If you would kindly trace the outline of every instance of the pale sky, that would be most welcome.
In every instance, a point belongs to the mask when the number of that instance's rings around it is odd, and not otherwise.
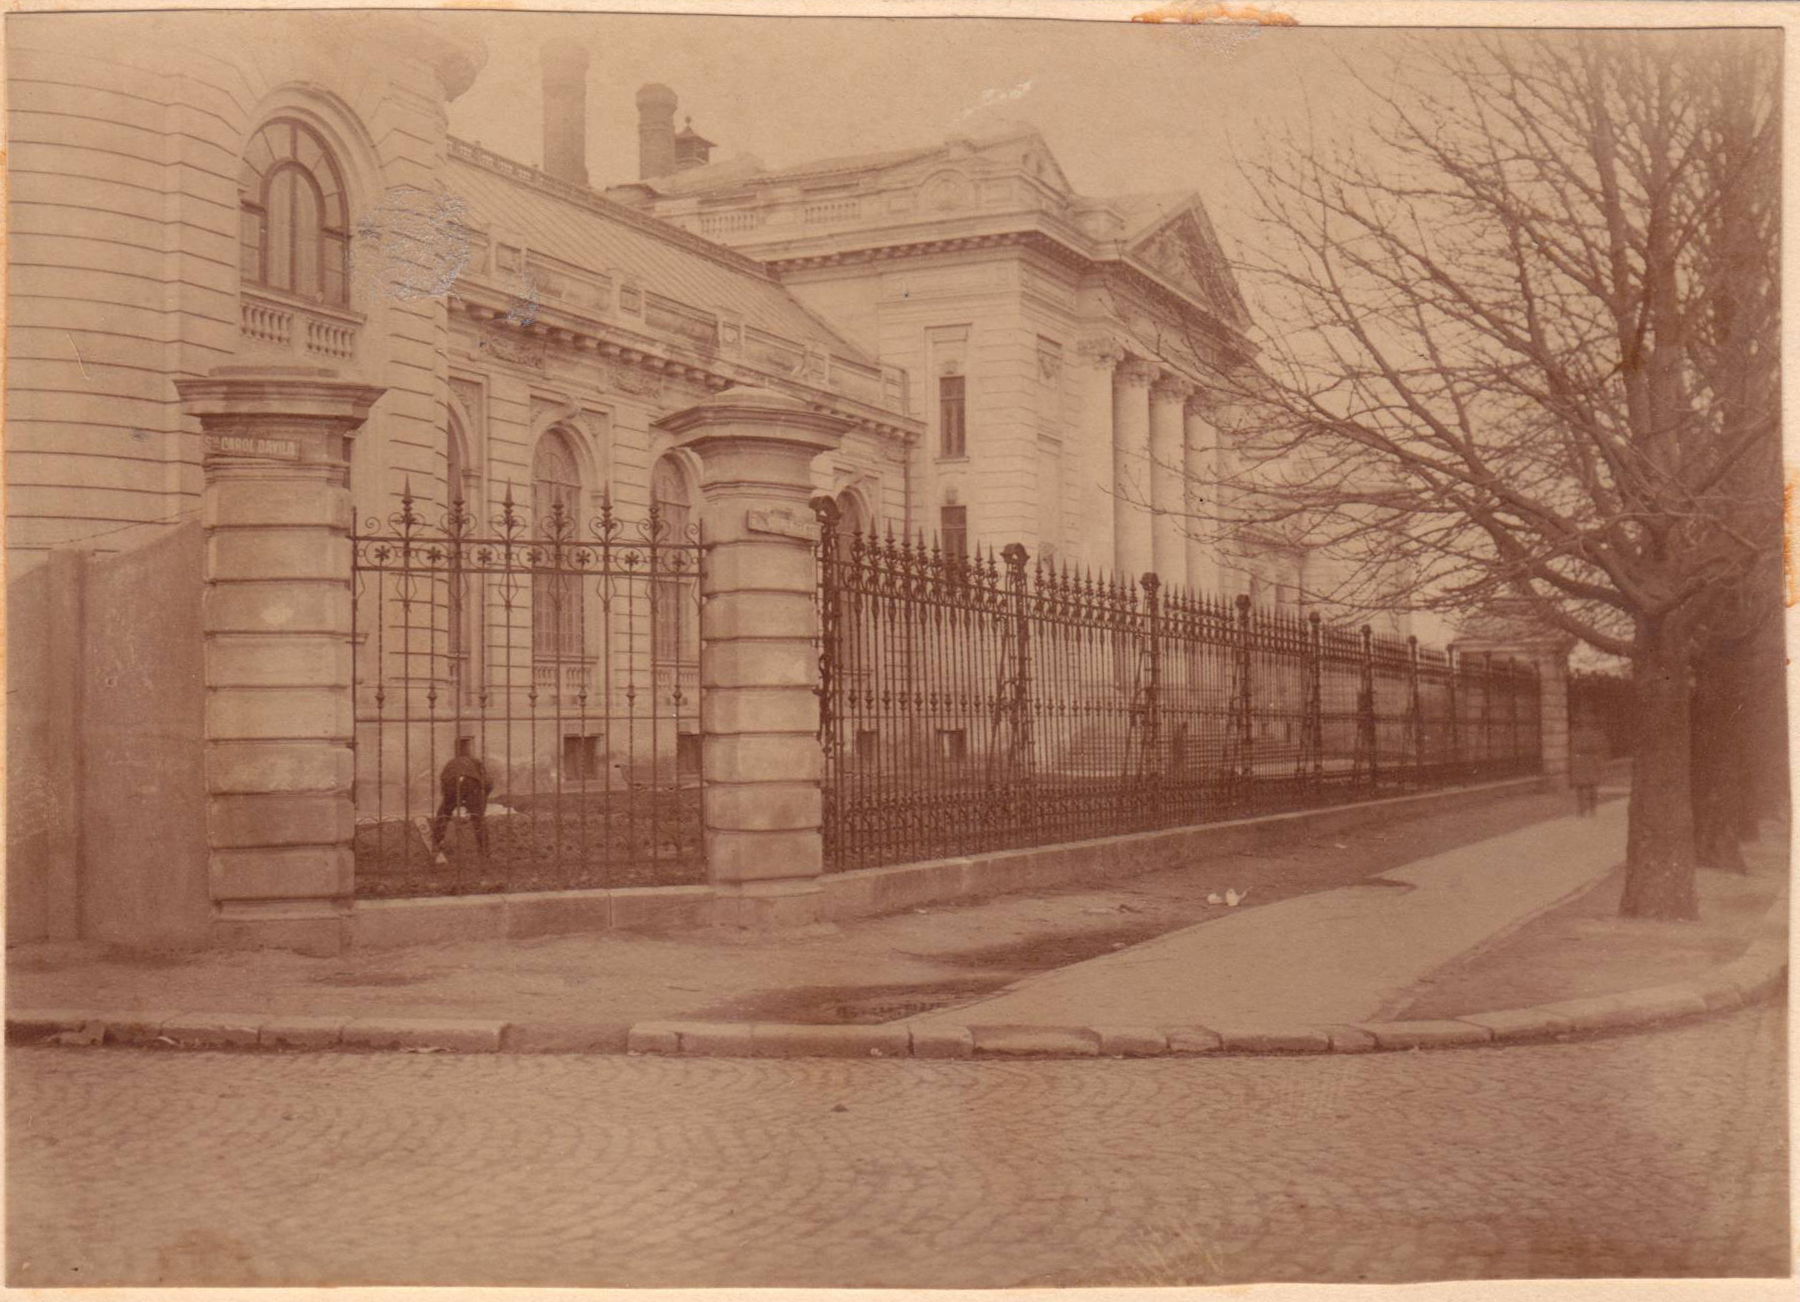
[[[1122,23],[961,20],[743,18],[489,13],[439,16],[439,21],[473,25],[489,46],[490,61],[475,85],[451,106],[451,130],[530,164],[542,160],[539,48],[546,39],[584,43],[590,51],[588,166],[595,187],[636,179],[636,88],[648,81],[664,81],[680,96],[677,123],[691,113],[696,130],[719,144],[713,158],[749,152],[771,167],[819,158],[936,143],[949,135],[1022,119],[1038,127],[1078,191],[1096,195],[1187,189],[1199,190],[1225,234],[1231,232],[1237,149],[1254,149],[1264,124],[1304,122],[1313,109],[1329,127],[1356,89],[1334,56],[1372,54],[1392,33],[1293,29],[1226,31]]]

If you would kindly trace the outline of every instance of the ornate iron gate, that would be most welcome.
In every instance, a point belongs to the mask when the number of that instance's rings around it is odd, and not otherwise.
[[[353,538],[353,673],[357,894],[372,897],[688,883],[705,879],[701,841],[698,661],[699,547],[692,527],[672,526],[653,503],[639,519],[626,520],[605,497],[593,519],[579,523],[558,499],[536,521],[508,495],[492,518],[484,522],[457,500],[432,523],[407,488],[386,522],[370,518]],[[482,801],[444,799],[446,764],[458,754],[477,759],[491,788]]]

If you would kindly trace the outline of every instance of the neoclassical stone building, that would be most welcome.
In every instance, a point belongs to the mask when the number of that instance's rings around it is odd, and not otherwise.
[[[589,176],[586,58],[566,45],[543,52],[544,166],[505,158],[448,134],[448,107],[482,72],[484,49],[417,14],[291,14],[274,42],[262,15],[17,15],[9,22],[10,278],[6,439],[9,649],[9,852],[12,934],[188,942],[198,933],[311,944],[345,923],[353,875],[382,860],[351,828],[404,829],[434,802],[437,767],[460,750],[485,755],[506,787],[683,784],[706,736],[708,801],[707,853],[716,883],[736,872],[725,829],[776,836],[759,782],[782,770],[733,728],[780,738],[785,817],[817,820],[806,495],[832,494],[851,526],[933,535],[951,552],[1023,544],[1035,558],[1294,605],[1306,558],[1255,538],[1208,539],[1184,525],[1188,472],[1230,452],[1227,417],[1197,400],[1208,369],[1249,365],[1248,319],[1197,196],[1097,200],[1074,193],[1042,138],[1027,130],[773,172],[708,161],[711,141],[675,124],[676,96],[654,83],[636,92],[642,176]],[[754,647],[719,652],[715,700],[744,692],[744,714],[701,717],[698,645],[732,640],[729,599],[704,633],[692,572],[659,568],[692,540],[702,498],[733,501],[735,545],[781,571],[762,598],[792,615]],[[803,481],[759,484],[714,426],[733,423],[739,444],[761,446]],[[755,723],[757,692],[799,694],[774,731]],[[767,576],[720,564],[716,583],[750,589]]]
[[[1038,132],[1022,127],[900,151],[766,170],[750,161],[707,163],[709,143],[688,132],[666,148],[677,101],[664,87],[651,86],[639,94],[641,177],[607,193],[749,255],[778,272],[789,291],[880,359],[909,373],[915,410],[927,429],[910,468],[911,527],[997,549],[1017,540],[1037,555],[1134,577],[1154,568],[1166,584],[1254,591],[1259,600],[1287,605],[1298,599],[1303,557],[1263,539],[1227,538],[1188,497],[1220,451],[1222,418],[1198,396],[1208,373],[1251,365],[1247,312],[1199,195],[1181,192],[1098,199],[1076,193]],[[852,520],[882,523],[880,505],[853,484],[846,507]]]

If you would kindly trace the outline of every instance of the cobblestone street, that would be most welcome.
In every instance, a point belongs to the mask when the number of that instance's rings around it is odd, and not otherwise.
[[[1766,1007],[1669,1032],[1505,1050],[1203,1061],[993,1062],[671,1061],[617,1057],[452,1057],[13,1050],[8,1284],[795,1284],[799,1286],[980,1286],[1599,1275],[1776,1275],[1783,1272],[1785,1143],[1780,1110],[1780,1007]]]
[[[1671,1031],[1560,1045],[1367,1056],[993,1063],[681,1060],[638,1058],[268,1055],[29,1049],[10,1052],[9,1282],[12,1286],[306,1284],[982,1286],[1550,1276],[1773,1275],[1785,1273],[1781,1005],[1769,1005]]]

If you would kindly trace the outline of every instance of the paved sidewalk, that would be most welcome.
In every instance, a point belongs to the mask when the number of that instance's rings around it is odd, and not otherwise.
[[[1609,800],[1594,820],[1555,816],[1408,861],[1405,852],[1428,845],[1426,824],[1367,834],[1388,842],[1375,866],[1355,834],[1321,847],[1355,885],[1280,897],[1278,875],[1263,880],[1279,898],[1234,909],[1199,901],[1206,921],[1169,930],[1152,883],[1194,902],[1192,873],[1214,880],[1243,871],[1254,895],[1255,854],[1133,878],[903,914],[789,936],[577,936],[525,942],[485,942],[321,960],[277,953],[147,956],[131,967],[42,952],[9,961],[8,1033],[28,1042],[440,1050],[471,1052],[630,1052],[687,1056],[965,1058],[1031,1055],[1147,1057],[1212,1053],[1348,1053],[1528,1040],[1638,1028],[1750,1004],[1783,988],[1786,974],[1785,892],[1751,888],[1703,958],[1748,946],[1727,963],[1635,965],[1655,982],[1517,1005],[1485,998],[1479,984],[1431,1019],[1408,1013],[1424,978],[1459,960],[1494,951],[1526,924],[1602,882],[1624,858],[1625,804]],[[993,957],[1016,963],[1019,945],[991,942],[1010,928],[1042,959],[1072,944],[1067,966],[1034,975],[984,965]],[[747,1001],[718,1002],[724,991],[758,991]],[[1117,939],[1119,910],[1140,916]]]
[[[911,1020],[913,1026],[1136,1026],[1281,1027],[1363,1022],[1382,1019],[1414,983],[1430,972],[1513,929],[1605,876],[1624,859],[1627,802],[1610,800],[1594,819],[1560,818],[1421,860],[1354,886],[1291,899],[1175,932],[1135,947],[1027,979],[1000,996]]]

